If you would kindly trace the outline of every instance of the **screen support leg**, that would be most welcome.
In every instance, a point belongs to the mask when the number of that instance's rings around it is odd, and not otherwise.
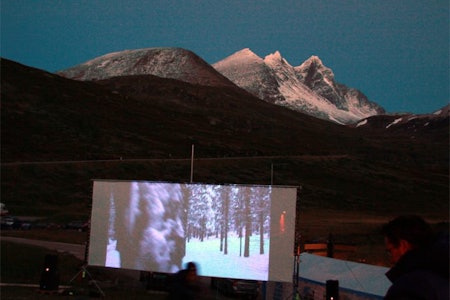
[[[99,293],[100,293],[104,298],[105,294],[103,291],[86,268],[88,264],[88,251],[90,243],[90,230],[88,230],[87,239],[85,247],[84,257],[83,264],[81,268],[70,281],[69,283],[71,283],[77,278],[81,275],[82,278],[84,279],[87,275],[96,288]]]
[[[71,279],[69,283],[71,283],[77,278],[81,275],[84,279],[86,276],[87,275],[96,288],[99,293],[100,293],[104,298],[105,294],[89,272],[86,267],[86,265],[83,265],[78,273]]]
[[[299,253],[296,253],[294,256],[293,281],[293,291],[291,295],[286,298],[287,299],[300,300],[300,295],[298,290],[299,282],[299,273],[300,261],[300,257]]]

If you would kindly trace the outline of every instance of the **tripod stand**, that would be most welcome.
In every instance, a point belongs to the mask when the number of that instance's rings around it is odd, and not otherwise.
[[[285,298],[286,300],[291,299],[296,300],[300,300],[300,295],[298,291],[299,273],[300,257],[299,255],[295,255],[294,258],[294,263],[293,282],[293,289],[292,294]]]
[[[83,264],[79,271],[77,272],[69,282],[71,284],[75,279],[80,277],[80,274],[82,279],[86,278],[86,274],[88,276],[90,280],[94,285],[99,293],[104,297],[106,295],[94,279],[87,269],[88,261],[88,256],[90,241],[90,226],[87,232],[87,239],[86,241],[84,255]]]
[[[295,233],[296,232],[294,240],[294,251],[293,272],[293,290],[291,295],[286,298],[286,299],[300,300],[300,295],[298,290],[299,282],[300,259],[301,247],[301,236],[299,228],[297,227],[298,223],[296,225]],[[301,185],[298,189],[300,190],[302,189]],[[298,202],[298,197],[297,200]]]
[[[76,273],[74,277],[70,280],[70,284],[71,283],[77,278],[81,275],[82,279],[86,278],[86,274],[87,275],[96,288],[99,293],[100,293],[104,298],[105,294],[103,291],[86,268],[87,264],[83,264],[83,265],[78,273]]]

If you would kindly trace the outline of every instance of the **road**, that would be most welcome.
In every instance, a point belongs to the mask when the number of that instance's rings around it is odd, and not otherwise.
[[[85,245],[79,244],[74,244],[57,242],[38,240],[21,238],[5,236],[0,236],[0,240],[4,241],[8,241],[16,243],[31,245],[55,250],[59,252],[65,253],[69,253],[81,260],[84,260],[85,250]]]
[[[76,164],[86,164],[112,162],[164,162],[187,161],[191,161],[193,158],[142,158],[132,159],[119,158],[117,159],[85,160],[52,161],[39,161],[17,162],[4,162],[0,163],[1,166],[10,166],[33,165],[47,165]],[[272,159],[287,158],[284,156],[238,156],[234,157],[202,157],[194,158],[195,161],[203,161],[234,160],[268,160]],[[314,155],[306,154],[304,155],[298,155],[288,156],[291,158],[299,159],[301,158],[309,161],[312,160],[325,160],[323,159],[332,160],[336,160],[351,157],[345,154],[333,155]]]

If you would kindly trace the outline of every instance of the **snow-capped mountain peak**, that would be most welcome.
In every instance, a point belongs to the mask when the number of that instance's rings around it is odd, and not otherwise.
[[[268,64],[285,63],[289,64],[288,63],[281,55],[282,54],[278,51],[277,51],[273,53],[268,55],[264,58],[264,62]]]
[[[314,79],[314,75],[319,75],[330,85],[334,85],[334,74],[332,70],[324,65],[321,59],[317,56],[312,56],[309,58],[299,66],[294,68],[296,71],[300,79],[306,82],[310,82]]]
[[[230,68],[239,68],[243,63],[248,64],[262,64],[263,60],[248,48],[245,48],[229,56],[217,63],[215,68],[224,65]]]
[[[303,68],[306,66],[310,65],[314,65],[320,67],[324,67],[324,65],[322,61],[318,56],[314,55],[313,55],[306,60],[298,67]]]
[[[278,51],[268,55],[263,60],[250,50],[246,48],[214,64],[213,67],[236,84],[249,92],[266,101],[291,108],[320,118],[343,124],[353,123],[363,118],[385,112],[382,108],[369,100],[360,92],[335,82],[333,72],[330,68],[326,67],[318,56],[312,56],[298,67],[291,66]]]
[[[240,57],[248,59],[260,59],[260,57],[258,56],[252,51],[248,48],[245,48],[235,53],[234,55]]]

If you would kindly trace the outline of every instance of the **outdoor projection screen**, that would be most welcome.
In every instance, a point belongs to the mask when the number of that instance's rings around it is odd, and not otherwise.
[[[197,263],[200,275],[205,276],[287,282],[292,281],[297,187],[166,183],[162,182],[130,181],[94,180],[90,239],[88,265],[159,272],[175,273],[191,261]]]

